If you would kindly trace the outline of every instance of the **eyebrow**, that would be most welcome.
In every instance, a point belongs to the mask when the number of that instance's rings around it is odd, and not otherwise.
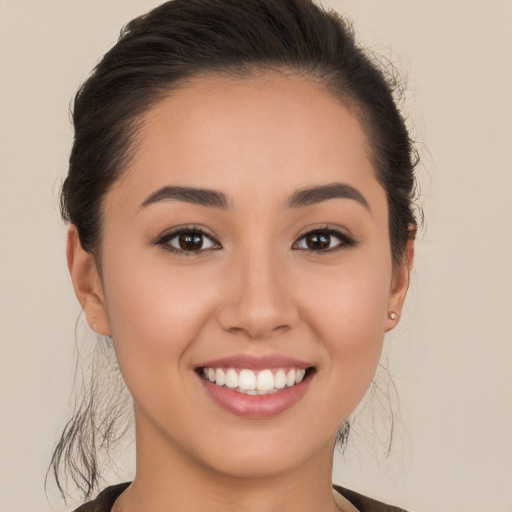
[[[202,206],[218,208],[227,210],[231,208],[230,203],[224,193],[208,189],[190,187],[172,186],[165,186],[150,195],[141,205],[142,208],[154,203],[172,200],[185,202],[193,204],[197,204]]]
[[[170,186],[165,186],[152,193],[141,205],[141,207],[146,207],[150,204],[167,201],[179,201],[209,207],[219,208],[224,210],[233,209],[232,204],[224,193],[215,190],[192,187]],[[359,203],[371,212],[371,209],[365,197],[355,188],[347,184],[341,183],[332,183],[329,184],[306,188],[296,191],[289,199],[286,204],[286,208],[293,209],[314,205],[332,199],[350,199]]]
[[[298,208],[312,205],[335,198],[348,199],[354,200],[362,205],[371,213],[371,209],[366,199],[359,190],[347,184],[341,183],[333,183],[325,185],[302,189],[297,191],[292,195],[287,204],[287,208]]]

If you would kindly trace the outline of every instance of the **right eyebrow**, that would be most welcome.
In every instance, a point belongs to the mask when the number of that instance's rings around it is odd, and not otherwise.
[[[233,208],[224,193],[215,190],[191,187],[169,186],[164,186],[153,193],[139,206],[142,208],[154,203],[169,201],[180,201],[203,206],[208,207],[220,208],[226,210]]]

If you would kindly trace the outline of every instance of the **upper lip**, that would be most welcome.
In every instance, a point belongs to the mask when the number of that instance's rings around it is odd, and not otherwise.
[[[246,354],[234,354],[232,355],[207,361],[198,366],[201,368],[234,368],[258,370],[291,367],[295,368],[306,369],[314,366],[309,363],[285,355],[275,354],[261,356],[257,356]]]

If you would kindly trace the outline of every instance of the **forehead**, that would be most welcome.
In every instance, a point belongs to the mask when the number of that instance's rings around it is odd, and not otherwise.
[[[369,156],[367,139],[358,121],[343,104],[318,84],[300,77],[270,74],[254,78],[236,79],[220,77],[198,78],[171,93],[151,108],[144,118],[134,149],[133,158],[119,184],[121,188],[131,189],[135,195],[142,197],[163,186],[170,185],[219,189],[241,201],[261,195],[268,198],[288,195],[300,188],[332,182],[347,182],[354,186],[379,188]]]

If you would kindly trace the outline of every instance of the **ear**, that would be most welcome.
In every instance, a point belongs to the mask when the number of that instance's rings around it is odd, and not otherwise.
[[[67,247],[66,251],[68,267],[75,293],[84,311],[88,325],[97,333],[106,336],[110,336],[110,329],[106,311],[102,282],[98,271],[96,262],[93,255],[83,249],[77,231],[76,226],[72,225],[68,227],[67,238]]]
[[[407,240],[406,253],[402,262],[394,268],[392,283],[388,303],[388,310],[387,317],[385,321],[385,328],[386,332],[395,327],[398,323],[402,313],[403,306],[410,282],[410,276],[412,269],[414,257],[414,235]]]

